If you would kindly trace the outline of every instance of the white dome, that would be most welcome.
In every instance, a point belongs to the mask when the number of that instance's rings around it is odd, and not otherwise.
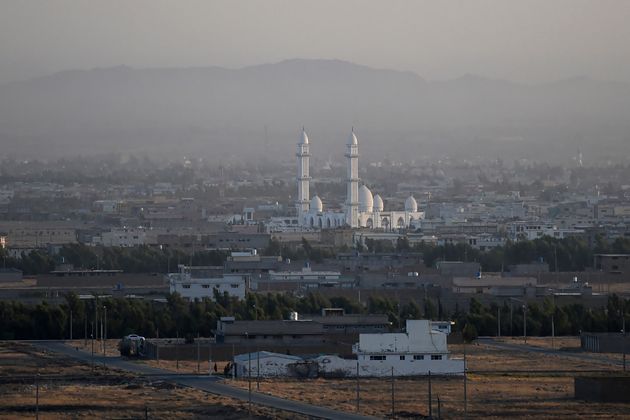
[[[370,190],[363,184],[359,189],[358,194],[359,192],[359,211],[364,212],[371,212],[373,208],[374,203],[372,194]]]
[[[310,210],[313,211],[320,213],[323,211],[323,204],[320,198],[316,195],[311,199],[310,206]]]
[[[405,211],[410,212],[417,212],[417,207],[418,209],[417,203],[414,197],[410,196],[406,199],[405,204]]]
[[[376,212],[382,212],[384,208],[384,204],[382,198],[379,196],[381,195],[375,194],[373,198],[373,211]]]
[[[354,131],[352,131],[351,134],[348,139],[347,144],[348,145],[358,145],[358,141],[356,136],[354,133]]]
[[[304,129],[303,128],[302,133],[298,144],[309,144],[309,140],[307,135]]]

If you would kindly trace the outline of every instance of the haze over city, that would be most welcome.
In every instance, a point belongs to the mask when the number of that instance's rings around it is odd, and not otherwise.
[[[630,411],[629,326],[630,307],[630,1],[543,0],[321,0],[1,0],[0,11],[0,418],[312,419],[627,418]]]
[[[304,125],[324,151],[342,143],[350,126],[362,134],[366,157],[453,154],[486,156],[551,160],[565,164],[580,147],[591,162],[622,161],[629,155],[630,84],[630,30],[626,22],[630,5],[620,1],[538,1],[511,3],[500,1],[452,2],[419,1],[390,3],[369,1],[325,2],[276,1],[262,2],[185,2],[177,6],[161,1],[113,2],[50,1],[45,2],[3,1],[0,30],[0,138],[5,156],[50,158],[107,153],[144,154],[176,159],[190,154],[208,159],[253,158],[266,154],[288,160],[287,147]],[[330,157],[314,148],[321,160]]]

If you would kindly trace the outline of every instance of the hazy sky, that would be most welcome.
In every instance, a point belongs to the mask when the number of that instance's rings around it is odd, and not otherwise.
[[[370,66],[413,71],[430,80],[453,78],[467,73],[526,82],[539,82],[586,74],[597,79],[630,81],[630,0],[497,0],[427,1],[309,0],[221,1],[155,0],[99,1],[75,0],[0,0],[0,83],[38,76],[61,70],[128,65],[134,67],[242,66],[279,61],[291,58],[336,58]]]

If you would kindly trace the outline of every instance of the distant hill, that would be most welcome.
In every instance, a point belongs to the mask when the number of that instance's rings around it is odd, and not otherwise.
[[[284,159],[291,157],[300,127],[305,125],[313,142],[312,153],[324,157],[343,153],[343,144],[352,125],[356,127],[364,154],[371,157],[387,154],[393,157],[432,153],[514,153],[528,156],[573,154],[578,146],[602,155],[630,154],[630,86],[622,83],[601,82],[585,78],[575,78],[533,86],[469,75],[450,81],[428,82],[413,73],[374,69],[337,60],[296,60],[232,70],[218,67],[169,69],[135,69],[123,67],[61,72],[45,77],[0,86],[0,141],[5,155],[57,156],[113,152],[154,153],[179,157],[186,154],[215,158],[238,155],[249,159],[264,153]]]

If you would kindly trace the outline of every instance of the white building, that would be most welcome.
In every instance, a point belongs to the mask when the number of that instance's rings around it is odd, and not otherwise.
[[[322,287],[338,287],[349,288],[353,287],[355,282],[353,278],[342,278],[340,271],[331,271],[315,270],[314,272],[308,264],[300,270],[284,271],[269,271],[269,282],[275,283],[293,284],[298,289],[314,289]]]
[[[223,267],[199,266],[191,266],[179,265],[179,273],[174,273],[168,274],[169,288],[171,293],[177,293],[187,300],[200,300],[204,298],[208,298],[213,299],[215,295],[215,290],[221,295],[227,292],[229,296],[244,300],[249,281],[249,276],[242,274],[230,274],[222,272]]]
[[[584,230],[578,229],[563,229],[559,228],[552,223],[538,222],[517,221],[509,223],[506,226],[508,238],[513,241],[524,240],[532,240],[546,236],[552,237],[558,239],[563,239],[572,236],[578,236],[584,234]]]
[[[256,352],[236,355],[233,360],[236,376],[242,378],[253,377],[251,378],[262,377],[281,377],[292,376],[290,373],[290,367],[304,362],[302,357],[278,353],[274,353],[265,351],[260,351]]]
[[[436,330],[429,320],[407,320],[405,333],[360,334],[358,343],[353,346],[353,353],[357,354],[357,359],[344,359],[337,356],[321,356],[315,359],[319,364],[320,373],[332,375],[356,376],[358,370],[359,376],[381,377],[388,376],[408,376],[425,375],[429,373],[437,375],[460,375],[464,373],[464,361],[459,359],[450,359],[446,340],[447,334]]]
[[[133,228],[135,227],[121,227],[119,228],[111,228],[111,230],[107,232],[102,232],[99,236],[95,236],[92,241],[93,245],[100,245],[108,247],[135,247],[149,244],[151,242],[150,238],[153,238],[154,243],[157,233],[152,234],[151,230],[143,227]]]
[[[330,229],[343,226],[373,228],[381,228],[385,230],[390,230],[409,227],[414,220],[424,218],[424,213],[418,211],[418,204],[412,195],[407,198],[403,211],[385,211],[382,198],[378,195],[373,195],[366,185],[360,185],[358,162],[358,140],[353,130],[346,144],[347,174],[346,182],[347,186],[346,200],[342,211],[334,210],[325,210],[321,198],[316,195],[311,198],[309,190],[311,178],[309,174],[310,150],[309,138],[303,129],[297,148],[297,178],[298,188],[296,204],[298,226],[303,229]]]

